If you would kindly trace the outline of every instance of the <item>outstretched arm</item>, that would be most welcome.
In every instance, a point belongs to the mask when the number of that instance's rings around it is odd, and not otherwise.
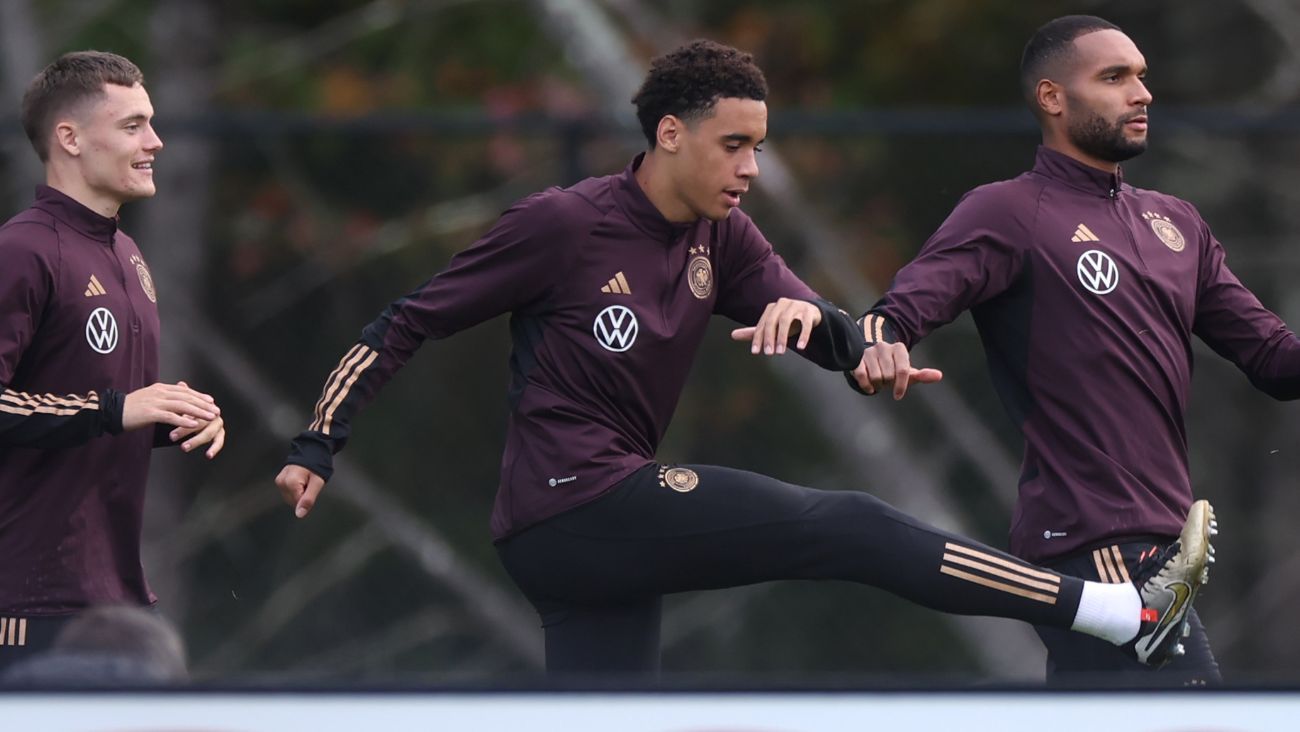
[[[1276,399],[1289,400],[1300,398],[1300,340],[1278,316],[1263,306],[1257,297],[1243,285],[1228,267],[1224,250],[1202,221],[1203,245],[1196,312],[1192,330],[1217,353],[1235,364],[1250,380],[1253,385]]]
[[[811,358],[828,369],[841,370],[859,359],[862,348],[856,325],[848,315],[825,300],[805,300],[782,297],[766,306],[756,325],[734,329],[731,335],[733,340],[751,342],[751,353],[771,356],[784,354],[790,345],[798,352],[803,352],[812,344],[817,355]]]
[[[913,260],[898,272],[887,293],[859,320],[866,347],[861,364],[845,375],[854,390],[870,395],[892,384],[895,399],[902,399],[911,384],[938,382],[943,374],[935,369],[916,369],[910,362],[910,349],[936,328],[950,322],[967,309],[996,298],[1014,285],[1027,265],[1026,244],[1032,236],[1027,220],[1032,214],[1015,191],[1004,184],[979,188],[965,196]]]
[[[856,326],[849,315],[818,295],[792,272],[749,218],[738,210],[716,226],[723,245],[718,261],[720,287],[713,311],[746,326],[733,331],[733,339],[750,341],[755,353],[782,355],[792,344],[796,353],[829,370],[847,370],[858,363],[863,345]]]
[[[426,339],[440,339],[506,312],[542,307],[554,277],[565,270],[566,244],[576,239],[562,228],[575,217],[565,215],[561,193],[542,193],[523,200],[505,214],[483,238],[454,257],[446,269],[403,298],[397,299],[367,328],[326,379],[309,425],[292,442],[286,465],[275,480],[286,502],[293,506],[298,518],[306,517],[333,471],[333,456],[347,443],[354,417],[369,403]]]

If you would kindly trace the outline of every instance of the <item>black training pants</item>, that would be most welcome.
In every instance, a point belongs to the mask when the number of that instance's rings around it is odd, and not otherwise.
[[[67,615],[63,616],[0,616],[0,684],[7,669],[47,651],[52,647],[59,633],[76,616]]]
[[[661,596],[668,593],[730,587],[781,579],[838,579],[875,586],[927,607],[956,614],[1003,616],[1065,629],[1074,621],[1083,582],[1040,569],[1009,555],[921,523],[868,494],[855,491],[821,491],[790,484],[757,474],[713,466],[666,466],[651,464],[629,476],[600,498],[540,523],[497,545],[503,564],[539,613],[544,628],[549,672],[654,672],[658,670]]]

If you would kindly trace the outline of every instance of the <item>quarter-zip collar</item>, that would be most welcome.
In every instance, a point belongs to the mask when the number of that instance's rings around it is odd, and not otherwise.
[[[1123,191],[1124,187],[1122,167],[1117,168],[1116,173],[1109,173],[1083,163],[1061,152],[1039,145],[1033,171],[1074,188],[1106,198],[1117,198]]]
[[[68,225],[89,238],[111,245],[118,228],[118,217],[105,217],[93,211],[79,202],[54,188],[43,184],[37,186],[34,206]]]
[[[695,226],[700,222],[676,223],[668,221],[647,196],[636,179],[635,173],[645,158],[644,152],[635,156],[624,171],[614,179],[614,193],[616,202],[626,215],[630,222],[652,239],[669,243],[675,242],[687,231]]]

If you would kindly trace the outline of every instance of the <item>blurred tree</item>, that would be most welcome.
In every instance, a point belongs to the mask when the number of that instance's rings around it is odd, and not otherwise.
[[[45,51],[43,47],[43,35],[37,26],[30,2],[26,0],[14,0],[0,5],[0,92],[16,109],[29,82],[42,68]],[[43,168],[24,135],[11,133],[0,137],[0,151],[9,164],[4,196],[0,198],[9,202],[8,210],[17,210],[25,206],[36,183],[43,181]]]

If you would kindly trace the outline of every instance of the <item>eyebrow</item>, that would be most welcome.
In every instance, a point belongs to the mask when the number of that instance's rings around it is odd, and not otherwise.
[[[1097,73],[1097,76],[1104,76],[1113,73],[1124,73],[1134,71],[1135,67],[1127,64],[1116,64],[1102,69]],[[1145,65],[1135,71],[1138,76],[1147,72],[1147,68]]]
[[[722,136],[723,141],[731,141],[745,143],[753,141],[753,136],[742,133],[732,133]],[[766,138],[759,140],[754,144],[760,144],[764,142]]]
[[[117,124],[125,124],[131,122],[145,122],[149,120],[149,116],[142,113],[139,113],[119,119]]]

